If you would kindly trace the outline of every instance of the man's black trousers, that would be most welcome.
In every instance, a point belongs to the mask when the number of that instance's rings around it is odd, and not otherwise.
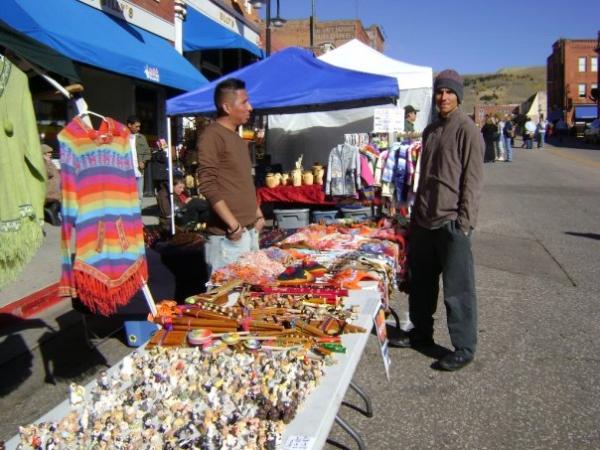
[[[470,238],[461,231],[455,221],[450,221],[440,228],[431,230],[414,225],[409,238],[409,251],[408,256],[410,275],[409,313],[416,333],[424,337],[433,337],[433,316],[436,310],[439,290],[439,275],[442,273],[444,302],[446,308],[448,328],[452,344],[456,350],[465,350],[474,355],[477,342],[477,313],[473,261]]]

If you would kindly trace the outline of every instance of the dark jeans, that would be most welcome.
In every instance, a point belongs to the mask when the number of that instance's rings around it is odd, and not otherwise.
[[[183,226],[189,223],[202,223],[208,221],[209,213],[209,205],[207,201],[199,198],[192,198],[184,207],[176,211],[176,223]]]
[[[475,353],[477,341],[477,313],[473,262],[470,238],[463,233],[455,222],[449,222],[440,228],[431,230],[415,226],[410,234],[408,259],[410,272],[409,314],[416,332],[424,337],[433,336],[433,316],[437,308],[437,301],[439,290],[439,277],[442,273],[444,302],[446,309],[448,328],[452,344],[455,348]]]

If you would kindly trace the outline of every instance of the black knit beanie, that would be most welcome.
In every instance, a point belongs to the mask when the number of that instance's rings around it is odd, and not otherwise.
[[[459,103],[462,103],[463,97],[463,81],[459,74],[454,70],[450,69],[446,69],[439,73],[436,78],[434,82],[434,93],[441,88],[446,88],[451,90],[456,94]]]

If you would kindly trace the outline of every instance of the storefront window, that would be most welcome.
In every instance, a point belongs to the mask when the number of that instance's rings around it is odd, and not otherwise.
[[[135,111],[141,122],[141,133],[145,135],[150,145],[153,146],[158,139],[158,118],[157,114],[158,110],[158,98],[156,90],[139,86],[136,86],[135,93]]]

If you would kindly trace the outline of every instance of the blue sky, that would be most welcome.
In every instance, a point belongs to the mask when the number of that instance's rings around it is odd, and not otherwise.
[[[436,72],[452,66],[461,73],[493,72],[504,67],[518,67],[544,65],[551,52],[552,45],[559,37],[595,39],[600,28],[600,5],[598,0],[506,0],[500,1],[474,0],[316,0],[316,20],[347,19],[360,18],[366,28],[373,23],[381,25],[386,36],[385,54],[393,58],[415,64],[431,66]],[[311,0],[280,0],[281,16],[287,19],[309,17],[311,9]],[[272,17],[276,12],[276,0],[272,0]]]

